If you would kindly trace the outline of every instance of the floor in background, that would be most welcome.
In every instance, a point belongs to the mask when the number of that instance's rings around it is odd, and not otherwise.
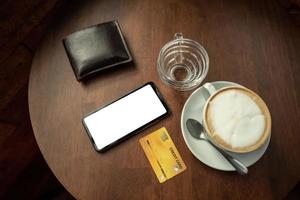
[[[0,199],[59,199],[65,200],[74,199],[63,187],[56,178],[47,165],[40,152],[34,137],[30,121],[28,106],[28,79],[31,65],[32,55],[24,46],[19,46],[5,61],[1,63],[0,80],[0,165]]]

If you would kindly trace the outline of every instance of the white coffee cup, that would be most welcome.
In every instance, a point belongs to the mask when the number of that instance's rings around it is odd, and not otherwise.
[[[203,124],[207,131],[207,135],[210,139],[213,142],[220,147],[231,152],[242,153],[246,153],[257,149],[264,144],[271,132],[271,116],[267,106],[263,100],[254,92],[242,86],[230,86],[217,90],[211,83],[207,83],[203,86],[211,94],[205,104],[203,112]]]

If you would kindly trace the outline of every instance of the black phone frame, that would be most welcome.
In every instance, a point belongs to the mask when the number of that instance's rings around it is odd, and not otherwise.
[[[109,103],[104,106],[97,109],[89,113],[82,118],[82,122],[85,129],[96,151],[100,152],[101,153],[105,152],[115,146],[133,136],[136,135],[143,130],[159,121],[163,118],[170,114],[170,110],[165,100],[162,96],[154,82],[147,82],[147,83],[131,91],[117,99]],[[84,120],[84,119],[89,116],[110,105],[118,101],[136,91],[146,86],[150,85],[153,89],[156,94],[166,110],[166,113],[163,114],[147,123],[124,136],[115,141],[108,145],[100,149],[97,146]]]

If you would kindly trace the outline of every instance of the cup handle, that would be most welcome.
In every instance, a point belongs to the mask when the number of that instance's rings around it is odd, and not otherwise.
[[[209,92],[210,96],[214,94],[217,90],[211,83],[208,82],[204,84],[203,87]]]
[[[174,38],[175,40],[179,39],[183,39],[183,34],[181,33],[175,33]]]

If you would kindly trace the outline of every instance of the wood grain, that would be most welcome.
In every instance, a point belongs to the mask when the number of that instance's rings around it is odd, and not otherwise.
[[[62,0],[35,1],[33,0],[24,1],[20,0],[12,1],[2,0],[0,7],[0,63],[4,62],[4,60],[11,55],[17,46],[21,43],[27,43],[28,47],[33,47],[32,42],[36,43],[39,36],[36,32],[37,28],[40,29],[41,25],[46,24],[46,21],[49,22],[49,18],[55,13],[62,4]]]
[[[74,199],[62,186],[51,172],[40,152],[34,137],[29,116],[28,103],[28,83],[32,57],[28,51],[20,45],[1,66],[0,77],[0,166],[0,199],[58,199],[64,200]]]
[[[138,1],[112,0],[110,1],[91,1],[74,3],[61,15],[55,26],[51,27],[41,46],[36,53],[32,67],[29,88],[29,105],[32,124],[38,145],[48,164],[62,184],[78,199],[281,199],[296,185],[300,178],[300,139],[299,135],[300,101],[300,63],[299,50],[300,46],[299,27],[294,26],[285,10],[275,1],[220,1],[212,0],[208,2],[192,0],[183,1],[175,0],[152,0]],[[175,32],[182,32],[184,36],[200,42],[207,50],[210,60],[210,68],[206,81],[227,80],[239,83],[253,90],[263,98],[269,107],[273,121],[271,142],[267,151],[260,161],[250,168],[250,174],[242,177],[235,173],[216,171],[199,162],[189,151],[183,140],[180,127],[180,118],[182,107],[191,92],[178,92],[162,84],[156,72],[156,61],[158,53],[163,44],[172,39]],[[97,153],[92,146],[80,121],[83,115],[117,98],[148,81],[155,81],[173,112],[171,116],[104,154]],[[84,27],[114,19],[118,20],[133,56],[135,62],[124,67],[102,73],[83,83],[77,83],[62,45],[62,38],[71,33]],[[187,166],[187,171],[163,184],[159,184],[137,140],[163,126],[167,128]]]
[[[58,1],[46,1],[40,2],[29,0],[25,2],[20,0],[12,1],[4,1],[0,2],[0,104],[0,199],[74,199],[62,186],[51,172],[39,150],[34,137],[29,116],[28,101],[28,88],[29,76],[34,48],[47,29],[46,27],[51,21],[52,16],[58,9]]]

